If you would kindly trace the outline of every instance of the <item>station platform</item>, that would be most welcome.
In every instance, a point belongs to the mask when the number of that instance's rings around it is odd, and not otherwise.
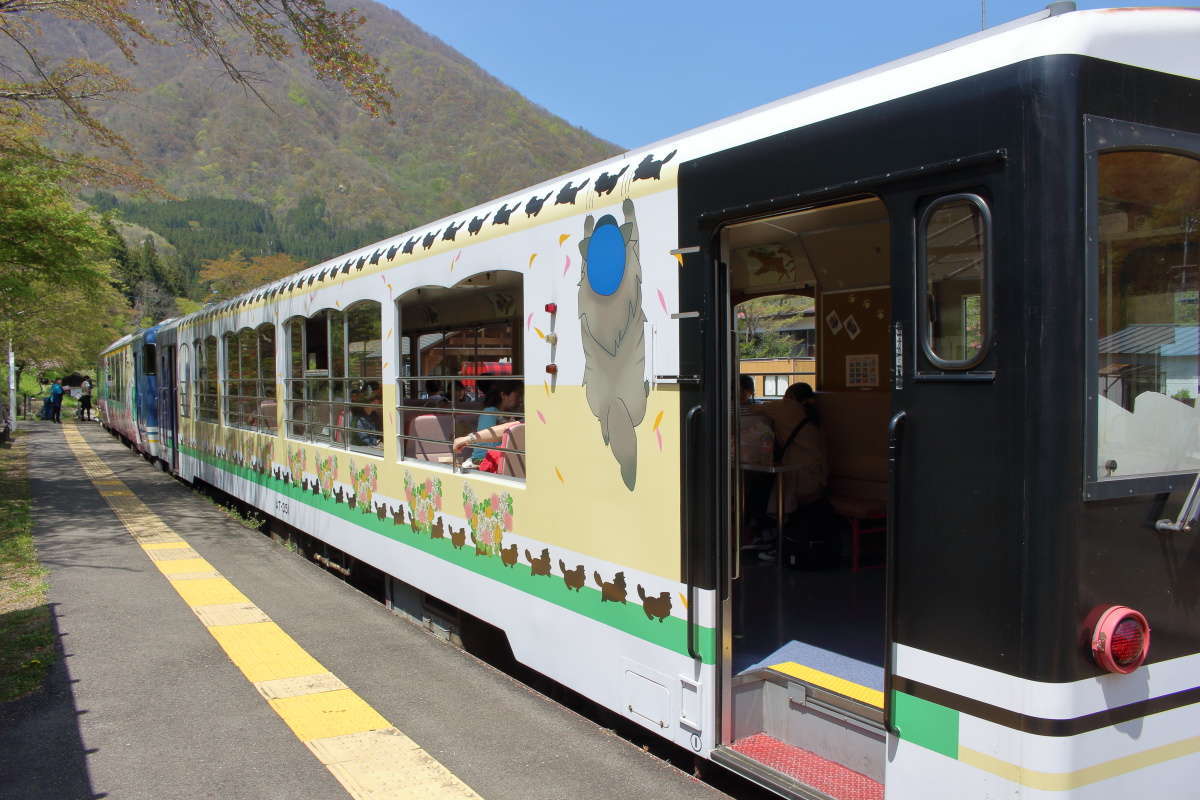
[[[263,535],[232,520],[216,505],[123,447],[96,424],[26,424],[36,544],[47,578],[60,655],[43,690],[0,707],[0,795],[26,800],[87,798],[375,798],[608,798],[659,797],[711,799],[729,797],[419,628]]]

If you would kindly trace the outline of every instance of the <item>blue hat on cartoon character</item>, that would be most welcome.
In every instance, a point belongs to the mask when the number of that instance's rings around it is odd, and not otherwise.
[[[626,243],[615,218],[611,215],[604,215],[598,221],[587,244],[587,278],[590,288],[598,295],[609,296],[616,292],[625,274],[626,258]]]

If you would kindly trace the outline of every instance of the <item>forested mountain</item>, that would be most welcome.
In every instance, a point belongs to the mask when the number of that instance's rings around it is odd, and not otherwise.
[[[182,267],[193,275],[197,258],[218,257],[235,249],[254,254],[273,248],[311,262],[605,157],[620,150],[539,108],[394,11],[371,1],[329,0],[334,9],[357,8],[368,21],[361,31],[366,49],[388,67],[397,93],[390,116],[376,120],[357,110],[339,89],[321,84],[298,58],[278,63],[247,56],[239,63],[260,76],[260,99],[231,87],[214,62],[193,57],[182,47],[141,46],[132,65],[97,31],[64,23],[46,24],[40,47],[66,57],[86,57],[110,65],[141,90],[112,100],[97,116],[129,141],[148,174],[184,203],[133,202],[121,197],[120,215],[157,231],[178,247]],[[101,196],[101,203],[113,207],[114,198]]]

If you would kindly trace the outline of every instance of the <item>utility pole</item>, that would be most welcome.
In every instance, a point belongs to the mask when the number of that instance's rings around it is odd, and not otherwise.
[[[15,432],[17,424],[16,399],[15,361],[11,337],[9,337],[7,354],[8,376],[9,412],[10,424],[10,429]]]

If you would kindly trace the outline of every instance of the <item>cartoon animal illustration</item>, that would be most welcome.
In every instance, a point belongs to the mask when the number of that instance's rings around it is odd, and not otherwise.
[[[661,168],[675,156],[678,150],[672,150],[667,156],[662,159],[657,161],[653,159],[653,154],[647,154],[638,165],[633,176],[633,180],[655,179],[656,180],[661,179]]]
[[[504,566],[509,567],[514,567],[518,560],[518,549],[516,544],[512,544],[510,547],[501,549],[501,560]]]
[[[427,250],[431,249],[437,238],[440,229],[439,229],[425,235],[422,239],[422,245],[423,249]]]
[[[638,594],[642,601],[643,609],[648,619],[657,619],[662,622],[670,615],[672,603],[670,591],[664,591],[657,597],[648,597],[639,583],[637,587]]]
[[[451,540],[452,546],[456,549],[460,549],[465,546],[466,538],[466,528],[461,528],[456,531],[451,527]],[[472,532],[472,540],[474,540],[474,535]]]
[[[446,241],[454,241],[458,230],[462,228],[467,223],[461,222],[456,225],[452,223],[446,227],[442,235],[442,239]]]
[[[387,249],[387,257],[389,261],[394,259],[397,252],[399,252],[401,247],[398,243],[394,244]]]
[[[594,190],[597,195],[608,194],[610,195],[617,184],[620,178],[628,169],[628,165],[624,165],[620,171],[612,175],[606,172],[602,172],[597,178],[594,186]]]
[[[367,255],[360,256],[355,265],[356,271],[361,271],[364,267],[367,261],[367,257]]]
[[[379,520],[385,520],[388,513],[388,509],[386,503],[382,504],[376,505],[375,506],[376,513]]]
[[[350,495],[347,500],[347,504],[350,509],[355,509],[357,505],[357,501],[358,499],[356,495]]]
[[[302,489],[305,493],[309,491],[309,482],[307,478],[304,478],[303,481]]]
[[[273,477],[278,481],[283,481],[281,470],[279,467],[275,467],[273,471]]]
[[[606,214],[597,220],[590,213],[584,220],[584,235],[579,247],[583,261],[578,300],[585,364],[583,382],[589,408],[600,423],[602,440],[610,449],[619,466],[623,482],[630,491],[635,487],[637,471],[637,439],[635,430],[645,417],[649,385],[645,378],[646,346],[644,332],[645,314],[642,307],[640,243],[634,203],[628,198],[621,204],[625,222],[619,225],[614,217]]]
[[[531,563],[531,575],[540,575],[551,576],[551,562],[549,548],[544,548],[540,556],[535,559],[530,553],[528,549],[525,550],[525,557]]]
[[[627,591],[624,573],[623,571],[617,571],[612,582],[604,582],[601,576],[598,572],[594,572],[594,579],[597,584],[602,590],[602,602],[617,602],[625,604]]]
[[[581,563],[573,570],[568,570],[565,565],[562,559],[559,559],[559,566],[563,576],[567,588],[579,592],[586,582],[586,575],[584,567]]]
[[[473,217],[468,226],[468,231],[469,235],[474,236],[478,234],[486,221],[492,213],[490,212],[482,217]]]
[[[317,280],[320,282],[324,282],[326,275],[326,269],[322,269],[317,276]]]
[[[758,262],[759,266],[754,272],[753,276],[773,275],[775,281],[784,281],[793,277],[795,266],[783,252],[763,248],[750,251],[749,255]]]
[[[555,200],[555,205],[566,204],[575,204],[577,195],[591,180],[586,178],[579,186],[572,186],[573,181],[569,181],[557,194]]]
[[[405,254],[412,254],[414,250],[415,245],[420,241],[419,237],[414,236],[405,242],[402,248],[402,252]]]
[[[352,260],[349,260],[342,265],[341,270],[341,274],[349,274],[352,264]]]
[[[435,524],[430,529],[432,539],[441,539],[445,538],[445,533],[444,518],[440,516],[437,519]]]
[[[543,208],[545,202],[553,192],[551,191],[542,197],[534,196],[527,201],[525,205],[527,218],[531,218],[537,216]]]
[[[510,210],[505,203],[502,205],[501,209],[497,210],[493,219],[493,225],[497,225],[502,224],[507,226],[511,215],[521,207],[521,203],[517,203]]]
[[[380,259],[384,252],[382,249],[378,249],[373,252],[370,258],[369,263],[372,265],[377,265]]]
[[[394,525],[401,525],[404,521],[404,509],[402,505],[401,506],[390,511]]]
[[[345,497],[344,492],[342,487],[337,487],[334,492],[333,495],[335,502],[340,503],[338,504],[345,502]]]
[[[312,494],[317,495],[321,495],[321,485],[319,480],[315,480],[311,485]]]

